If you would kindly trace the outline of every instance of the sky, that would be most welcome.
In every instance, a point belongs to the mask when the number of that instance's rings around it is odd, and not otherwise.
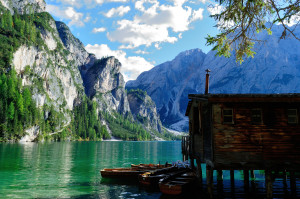
[[[122,66],[121,71],[124,76],[125,81],[136,79],[139,74],[167,61],[171,61],[182,51],[198,48],[207,53],[212,47],[206,45],[205,36],[218,34],[218,30],[214,27],[216,23],[209,15],[214,12],[215,1],[205,0],[101,0],[45,0],[47,4],[46,9],[56,20],[65,22],[76,37],[81,40],[88,52],[95,54],[98,59],[107,56],[114,56],[121,62]]]

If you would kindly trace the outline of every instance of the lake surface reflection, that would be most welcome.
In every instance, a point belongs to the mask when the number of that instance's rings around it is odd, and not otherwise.
[[[148,192],[131,183],[118,183],[107,180],[101,178],[99,171],[104,168],[119,167],[128,167],[132,164],[145,163],[163,163],[181,160],[181,142],[119,142],[106,141],[102,142],[72,142],[28,143],[24,144],[16,143],[0,143],[0,198],[105,198],[169,198],[161,195],[159,192]],[[223,180],[222,191],[218,190],[217,180],[215,178],[215,195],[220,198],[249,198],[264,197],[264,174],[259,171],[255,171],[256,175],[251,187],[250,193],[245,194],[243,186],[242,173],[237,170],[235,174],[236,181],[235,185],[237,189],[231,193],[229,173],[225,171]],[[274,186],[274,192],[275,196],[289,198],[289,180],[285,190],[282,179],[276,179]],[[196,192],[180,198],[206,198],[205,192],[196,190]],[[297,193],[299,197],[299,178],[297,184]],[[205,173],[203,164],[204,183],[205,181]]]

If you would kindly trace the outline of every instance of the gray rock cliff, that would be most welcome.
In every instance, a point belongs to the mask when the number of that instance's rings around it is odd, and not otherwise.
[[[147,129],[151,130],[153,129],[159,132],[162,132],[162,125],[159,117],[156,110],[156,106],[154,102],[147,93],[140,90],[129,90],[127,94],[128,102],[129,100],[130,109],[135,118],[145,125]]]
[[[10,10],[11,13],[14,14],[14,10],[18,10],[16,11],[20,14],[24,14],[35,13],[45,12],[46,4],[44,0],[0,0],[1,4],[9,10]]]
[[[99,60],[95,60],[93,66],[84,66],[80,68],[82,68],[82,72],[85,89],[86,94],[90,97],[94,97],[100,106],[102,110],[114,110],[120,113],[125,114],[130,111],[130,110],[125,90],[125,82],[123,76],[120,72],[121,64],[116,58],[112,57],[104,58]]]

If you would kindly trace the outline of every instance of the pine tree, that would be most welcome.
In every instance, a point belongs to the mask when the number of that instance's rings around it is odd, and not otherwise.
[[[13,120],[14,119],[15,111],[14,103],[12,102],[11,102],[8,108],[8,116],[7,114],[8,119]]]
[[[22,94],[17,93],[17,101],[16,106],[18,111],[21,116],[24,116],[24,103],[23,99]]]

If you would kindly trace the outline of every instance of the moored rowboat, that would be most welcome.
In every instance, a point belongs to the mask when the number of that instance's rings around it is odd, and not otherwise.
[[[193,183],[195,182],[196,178],[196,177],[195,173],[190,170],[185,170],[187,171],[179,172],[178,173],[167,177],[160,180],[159,185],[160,191],[165,194],[170,195],[178,195],[183,193],[187,191],[192,184]]]
[[[160,164],[143,164],[133,165],[132,163],[131,168],[105,168],[100,171],[102,177],[105,178],[129,178],[138,179],[138,175],[144,173],[148,171],[164,168],[170,167],[173,165],[169,164],[162,165]]]
[[[164,168],[151,171],[146,172],[142,174],[138,174],[140,175],[138,176],[140,185],[145,186],[143,187],[151,188],[153,189],[158,188],[158,184],[159,180],[175,173],[180,172],[178,171],[182,170],[176,167],[166,167],[168,168]]]
[[[148,170],[141,170],[129,168],[116,168],[112,169],[106,168],[100,171],[102,177],[105,178],[128,178],[137,179],[138,175],[143,173],[147,171]]]
[[[172,164],[141,164],[135,165],[133,164],[132,163],[131,168],[142,169],[149,170],[153,170],[165,168],[172,167]]]

